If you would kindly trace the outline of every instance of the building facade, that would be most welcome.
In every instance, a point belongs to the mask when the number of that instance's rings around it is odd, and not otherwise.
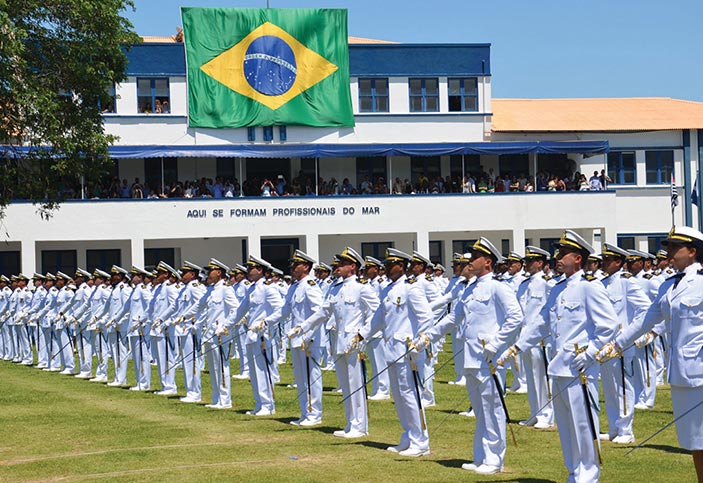
[[[700,227],[698,210],[690,202],[690,190],[699,171],[703,142],[703,104],[669,99],[512,100],[492,98],[490,44],[390,44],[350,38],[351,93],[356,123],[354,128],[316,128],[300,126],[263,126],[235,129],[199,129],[188,127],[184,45],[173,41],[146,42],[131,48],[127,82],[115,87],[113,104],[104,107],[105,130],[120,137],[113,149],[116,177],[131,184],[136,179],[156,195],[165,194],[178,183],[204,179],[253,183],[256,195],[239,190],[233,198],[95,199],[88,186],[81,189],[83,200],[66,201],[49,220],[41,220],[31,202],[16,201],[9,206],[3,222],[7,238],[0,248],[0,273],[102,268],[115,264],[149,266],[161,259],[177,265],[186,259],[201,264],[211,257],[232,263],[242,261],[249,253],[262,256],[283,268],[293,249],[300,248],[326,262],[343,246],[350,245],[365,255],[382,257],[387,246],[423,252],[439,263],[449,263],[453,252],[463,252],[479,236],[487,236],[504,251],[523,251],[526,244],[550,246],[564,228],[573,228],[597,246],[606,241],[653,252],[671,225],[671,173],[676,177],[681,204],[674,212],[674,222]],[[416,186],[424,179],[450,183],[470,177],[477,183],[482,175],[529,180],[535,187],[545,172],[568,178],[578,171],[588,177],[605,169],[612,181],[607,190],[432,194],[430,189],[414,189],[414,194],[382,194],[324,195],[319,187],[334,180],[360,191],[365,180],[379,192],[393,193],[396,180]],[[265,179],[277,181],[281,175],[289,185],[294,178],[311,180],[305,196],[261,197],[258,185]]]

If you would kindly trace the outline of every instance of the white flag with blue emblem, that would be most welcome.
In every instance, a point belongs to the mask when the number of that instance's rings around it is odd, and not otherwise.
[[[671,206],[672,212],[677,205],[678,207],[678,195],[677,188],[675,184],[675,180],[673,172],[672,171],[671,180]]]

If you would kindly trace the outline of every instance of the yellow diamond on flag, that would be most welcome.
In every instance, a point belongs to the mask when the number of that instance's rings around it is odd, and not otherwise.
[[[251,32],[234,46],[202,65],[200,69],[209,76],[236,92],[275,110],[335,72],[338,67],[304,45],[282,29],[270,22],[266,22]]]

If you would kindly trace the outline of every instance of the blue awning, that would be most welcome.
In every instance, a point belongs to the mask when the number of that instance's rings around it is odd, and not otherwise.
[[[394,144],[388,143],[366,144],[267,144],[224,145],[206,146],[167,146],[163,145],[143,146],[110,146],[110,154],[114,159],[177,157],[231,157],[254,158],[313,158],[391,156],[426,156],[483,154],[488,155],[536,153],[541,154],[567,154],[576,153],[590,155],[606,153],[610,150],[608,141],[527,141],[521,142],[438,143],[410,143]]]

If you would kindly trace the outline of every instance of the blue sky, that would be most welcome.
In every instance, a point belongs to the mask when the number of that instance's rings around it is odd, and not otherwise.
[[[526,0],[436,0],[432,2],[413,0],[284,1],[270,0],[272,8],[347,8],[349,12],[349,35],[413,43],[492,43],[493,96],[500,98],[513,97],[536,98],[563,97],[631,97],[660,96],[703,101],[703,83],[699,80],[703,73],[703,0],[678,0],[671,2],[644,0],[592,0],[586,1]],[[126,13],[140,35],[172,35],[181,23],[179,6],[266,7],[266,0],[250,1],[191,0],[185,4],[164,0],[135,0],[136,11]]]

